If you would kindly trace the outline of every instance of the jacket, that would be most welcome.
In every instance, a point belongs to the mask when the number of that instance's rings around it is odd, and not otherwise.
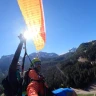
[[[45,88],[44,77],[36,72],[37,71],[33,69],[29,71],[29,76],[32,80],[32,83],[31,81],[27,88],[27,95],[30,96],[45,96]]]

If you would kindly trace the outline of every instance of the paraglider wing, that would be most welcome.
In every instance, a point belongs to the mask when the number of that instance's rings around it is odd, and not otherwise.
[[[32,34],[32,38],[34,43],[36,47],[36,50],[40,50],[44,47],[45,43],[46,36],[45,35],[45,28],[44,17],[42,4],[42,0],[18,0],[18,3],[23,16],[27,26],[28,32],[31,32]]]

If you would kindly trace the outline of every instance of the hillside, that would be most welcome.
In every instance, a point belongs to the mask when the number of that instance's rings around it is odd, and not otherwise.
[[[69,87],[80,88],[84,88],[88,87],[88,86],[91,82],[95,80],[96,76],[96,54],[95,56],[96,52],[96,42],[95,40],[90,42],[80,44],[80,45],[75,52],[70,52],[61,56],[57,57],[54,61],[50,63],[50,66],[52,66],[52,67],[48,69],[48,67],[46,72],[44,69],[45,77],[47,78],[46,80],[51,87],[55,86],[54,87],[56,88],[61,87]],[[53,63],[54,65],[53,67],[52,65]],[[49,64],[48,61],[47,63]],[[55,61],[55,65],[54,63]],[[50,83],[51,81],[51,85]]]
[[[95,52],[96,46],[96,40],[93,41],[84,43],[80,44],[80,45],[77,49],[71,50],[67,53],[66,54],[58,55],[56,53],[52,53],[40,52],[38,55],[40,58],[42,62],[42,73],[45,77],[45,79],[51,89],[62,87],[66,87],[81,88],[87,88],[90,84],[92,82],[96,79],[96,50]],[[1,57],[0,62],[0,64],[1,74],[4,74],[2,75],[0,75],[2,77],[4,77],[5,73],[7,73],[8,69],[8,67],[10,64],[13,57],[13,55],[8,55],[10,56],[5,56]],[[30,64],[30,63],[27,57],[26,56],[25,69],[29,68]],[[37,54],[35,53],[33,53],[28,56],[31,58],[31,59],[35,57],[36,57]],[[19,58],[22,59],[22,57]]]

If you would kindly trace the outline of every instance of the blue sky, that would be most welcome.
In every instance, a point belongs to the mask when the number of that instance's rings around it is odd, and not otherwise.
[[[96,39],[96,0],[43,0],[44,11],[46,28],[46,43],[44,49],[41,51],[48,52],[54,52],[58,54],[66,53],[69,49],[74,47],[78,47],[81,43],[90,41]],[[23,31],[24,31],[26,26],[20,11],[17,2],[17,0],[0,0],[0,57],[3,55],[7,55],[14,54],[17,47],[19,43],[19,39],[16,37]],[[27,43],[27,47],[28,53],[29,54],[36,51],[32,41],[28,41]]]

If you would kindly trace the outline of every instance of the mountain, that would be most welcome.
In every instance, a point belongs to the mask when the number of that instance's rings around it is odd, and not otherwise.
[[[9,66],[10,65],[13,58],[14,54],[10,55],[6,55],[1,57],[0,60],[0,69],[4,71],[4,70],[8,70]],[[54,53],[41,52],[37,53],[33,52],[35,53],[29,54],[29,56],[31,60],[35,57],[37,57],[37,54],[39,58],[43,59],[43,58],[47,59],[51,58],[58,57],[58,54]],[[26,64],[30,64],[29,58],[26,56]],[[20,62],[22,61],[22,57],[19,58]]]
[[[76,52],[77,48],[73,48],[68,51],[70,52]]]
[[[37,52],[39,53],[33,53],[29,55],[31,58],[32,60],[33,58],[38,56],[40,58],[51,58],[58,57],[58,54],[54,53],[41,52]]]
[[[88,42],[80,44],[80,45],[77,49],[76,51],[76,55],[79,57],[87,58],[90,62],[93,61],[95,61],[96,59],[96,54],[95,56],[96,52],[96,40],[94,40],[89,42]]]
[[[84,88],[88,86],[92,81],[96,80],[96,40],[94,40],[92,41],[83,43],[79,45],[79,46],[73,54],[69,55],[69,58],[68,58],[59,64],[60,67],[58,68],[64,73],[63,78],[65,78],[65,82],[63,82],[63,85],[74,87],[79,88]]]
[[[30,54],[29,55],[29,56],[31,60],[35,57],[39,57],[42,62],[53,60],[55,58],[59,56],[58,54],[54,53],[41,52],[36,53],[35,51],[34,53]],[[30,61],[28,57],[26,57],[25,62],[25,68],[28,69],[30,65]]]
[[[29,54],[29,56],[31,59],[31,60],[38,55],[42,62],[42,72],[45,77],[45,79],[49,86],[50,87],[54,89],[54,88],[63,87],[69,86],[77,88],[84,88],[94,80],[96,80],[96,40],[95,40],[93,41],[92,41],[80,44],[81,45],[77,48],[72,48],[69,52],[65,54],[59,55],[55,53],[39,52],[38,54],[36,53]],[[0,67],[1,71],[3,67],[4,71],[7,67],[7,69],[11,62],[13,57],[13,55],[7,55],[9,56],[5,56],[1,57],[0,62]],[[30,62],[27,56],[25,62],[25,67],[26,69],[29,68]],[[22,57],[21,58],[22,60]]]
[[[69,86],[75,88],[86,88],[92,81],[96,80],[96,40],[94,40],[92,41],[80,44],[78,48],[77,47],[75,51],[72,51],[74,50],[68,52],[68,53],[60,55],[59,56],[52,59],[44,62],[43,66],[43,70],[42,72],[44,75],[49,86],[54,89],[54,88],[63,87]]]
[[[8,70],[9,66],[10,65],[14,55],[13,54],[11,55],[2,56],[0,59],[0,68],[2,71],[7,70]]]

